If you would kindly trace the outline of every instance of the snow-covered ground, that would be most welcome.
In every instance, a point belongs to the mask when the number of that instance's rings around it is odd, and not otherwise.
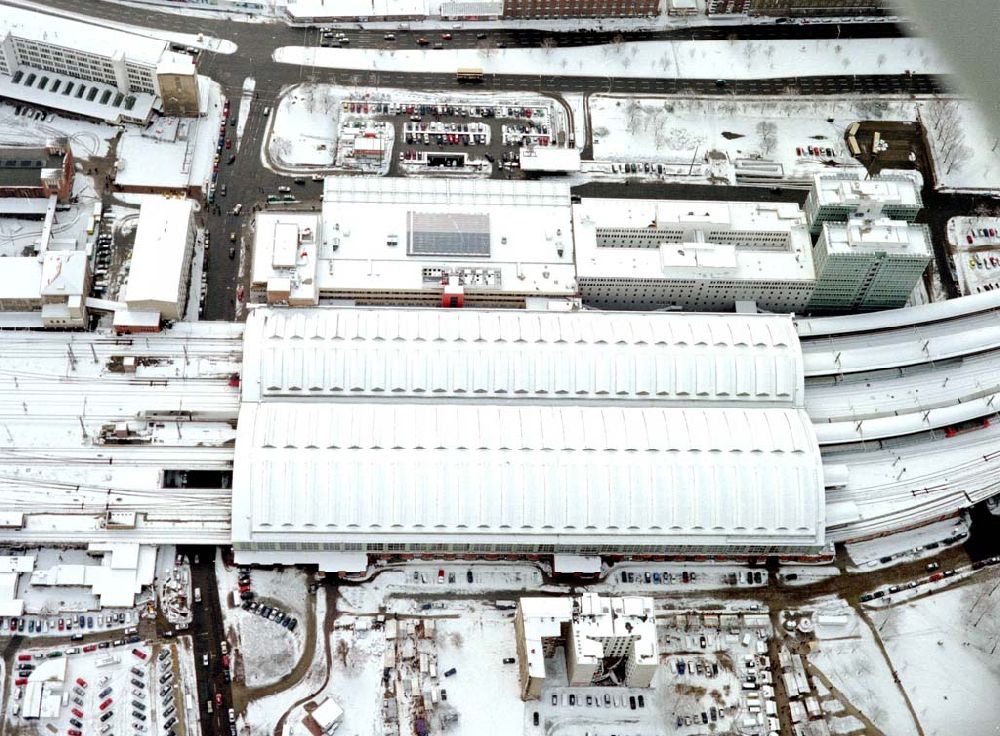
[[[996,122],[991,126],[974,100],[951,98],[923,101],[920,106],[921,119],[927,132],[928,143],[932,150],[937,187],[948,190],[993,191],[1000,189],[1000,130],[996,130]]]
[[[93,156],[101,157],[107,154],[110,142],[116,138],[119,132],[118,127],[102,123],[66,118],[47,111],[40,120],[35,120],[33,115],[17,115],[14,103],[5,101],[0,104],[0,145],[38,145],[47,139],[64,137],[68,138],[75,159],[87,159]]]
[[[287,676],[301,658],[306,634],[306,608],[312,595],[306,592],[306,573],[294,568],[272,570],[255,568],[251,573],[251,588],[259,600],[268,605],[277,607],[298,619],[298,624],[294,632],[253,612],[242,609],[237,588],[238,569],[234,567],[226,567],[217,554],[216,569],[220,600],[228,637],[241,662],[246,685],[253,688],[272,684]]]
[[[1000,668],[996,655],[1000,642],[1000,575],[994,567],[977,574],[971,584],[943,591],[911,602],[874,613],[872,617],[927,736],[944,736],[952,734],[994,734],[1000,719],[1000,701],[995,695],[1000,684]],[[873,690],[886,688],[870,681],[867,686]]]
[[[327,85],[306,85],[295,86],[284,94],[272,114],[272,126],[266,139],[266,157],[275,165],[285,168],[292,168],[304,166],[332,167],[336,154],[342,93],[347,91]]]
[[[289,46],[275,49],[274,60],[288,64],[371,71],[413,71],[453,74],[460,67],[478,67],[486,73],[506,74],[651,78],[714,79],[721,77],[732,80],[874,73],[883,74],[947,74],[948,68],[928,42],[914,38],[892,39],[788,40],[762,41],[652,41],[578,47],[487,49],[354,49]]]
[[[891,671],[879,651],[869,628],[860,621],[854,611],[844,606],[833,615],[845,616],[848,622],[841,626],[817,629],[817,636],[826,634],[830,638],[819,638],[817,647],[808,655],[808,661],[823,674],[853,707],[859,710],[878,727],[894,736],[909,736],[917,732],[902,695],[894,683]]]
[[[912,118],[915,106],[908,98],[882,99],[878,105],[861,98],[772,97],[762,98],[747,97],[731,98],[709,97],[682,98],[593,95],[589,100],[595,161],[623,162],[648,161],[701,170],[709,158],[713,165],[703,173],[735,182],[737,161],[750,159],[777,163],[781,168],[780,178],[802,179],[834,167],[858,168],[860,164],[851,156],[844,143],[845,129],[858,120]],[[819,155],[810,154],[809,146],[824,149]]]

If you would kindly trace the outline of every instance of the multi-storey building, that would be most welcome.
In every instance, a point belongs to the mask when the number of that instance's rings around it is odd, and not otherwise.
[[[853,16],[882,14],[885,10],[884,0],[708,0],[708,14],[743,14],[773,16]]]
[[[815,282],[810,239],[802,211],[793,203],[771,204],[679,201],[587,199],[573,206],[577,275],[583,303],[600,308],[643,310],[670,308],[706,311],[732,311],[740,301],[751,301],[767,311],[794,312],[803,310],[810,299]]]
[[[315,275],[309,287],[321,298],[353,301],[358,305],[524,307],[531,298],[568,300],[577,297],[569,187],[563,183],[436,179],[432,180],[374,177],[330,177],[325,181],[321,238],[312,245],[318,262],[307,264]],[[255,244],[255,289],[271,278],[273,259],[282,255],[282,236],[290,228],[274,229],[272,215],[264,213]]]
[[[651,598],[634,596],[603,598],[592,592],[575,599],[557,598],[520,598],[515,620],[522,698],[526,700],[538,699],[545,679],[544,660],[553,657],[559,645],[564,649],[568,685],[573,686],[586,686],[602,682],[607,684],[618,682],[627,687],[648,688],[660,662],[655,623],[655,609]]]
[[[166,41],[6,5],[0,21],[0,95],[91,117],[112,120],[144,121],[148,118],[150,109],[159,105],[161,90],[158,68],[162,64],[174,74],[180,66],[195,64],[190,56],[172,51]]]
[[[900,175],[887,175],[863,178],[857,174],[845,173],[821,174],[814,177],[804,208],[812,235],[818,235],[826,222],[842,222],[853,217],[872,219],[885,218],[913,223],[922,208],[922,199],[919,188],[913,179]]]
[[[845,311],[888,309],[903,307],[933,256],[930,234],[927,226],[895,220],[854,219],[846,223],[824,223],[814,253],[817,275],[816,289],[808,307],[813,311]]]
[[[558,18],[571,17],[582,18],[652,16],[657,15],[661,8],[661,0],[506,0],[504,6],[504,16],[510,18]]]
[[[16,146],[0,148],[0,197],[47,198],[54,195],[61,201],[65,201],[71,196],[74,177],[74,169],[72,152],[65,140],[54,141],[43,147],[24,147]]]

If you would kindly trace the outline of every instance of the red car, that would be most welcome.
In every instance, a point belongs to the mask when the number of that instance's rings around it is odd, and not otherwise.
[[[58,630],[63,632],[64,628],[64,621],[63,619],[59,619],[58,624]]]
[[[441,39],[447,41],[448,41],[452,40],[453,36],[451,33],[445,33],[441,34]]]
[[[929,580],[933,582],[933,581],[937,581],[942,579],[943,577],[943,573],[937,572],[930,576]]]
[[[68,736],[82,736],[82,732],[76,729],[67,729],[67,732]]]
[[[224,655],[223,654],[222,661],[223,667],[227,668],[230,666],[230,662],[228,654]]]
[[[443,569],[439,569],[438,574],[437,581],[439,584],[443,584],[445,580],[445,574]]]
[[[85,653],[93,652],[94,651],[98,648],[96,644],[92,644],[83,647],[82,651]]]
[[[19,654],[17,658],[19,662],[20,661],[31,661],[32,659],[32,655],[30,654]]]
[[[144,652],[138,649],[133,649],[132,654],[139,658],[144,660],[147,658],[147,654]]]
[[[226,149],[231,149],[232,147],[232,139],[226,139],[225,146]]]
[[[89,687],[87,681],[82,678],[77,677],[79,678],[76,679],[76,684],[83,688]],[[96,644],[95,647],[96,649]]]
[[[217,706],[221,706],[222,702],[222,694],[218,692],[215,695],[215,702]]]
[[[27,678],[19,678],[15,680],[15,685],[17,686],[21,686],[26,685],[28,681]]]
[[[84,716],[83,712],[77,708],[73,708],[72,710],[71,708],[71,713],[78,718],[83,718]]]
[[[11,618],[9,626],[10,631],[16,631],[17,627],[17,623],[15,618]]]
[[[105,700],[99,705],[99,710],[104,711],[113,703],[113,698],[110,697]]]

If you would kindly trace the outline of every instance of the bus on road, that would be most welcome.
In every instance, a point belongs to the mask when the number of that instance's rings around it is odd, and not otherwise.
[[[482,69],[478,68],[461,68],[457,70],[456,79],[459,83],[480,83],[484,81],[484,75]]]

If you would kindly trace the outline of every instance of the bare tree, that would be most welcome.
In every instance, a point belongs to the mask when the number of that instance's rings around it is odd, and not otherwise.
[[[777,139],[777,125],[773,121],[761,120],[756,124],[756,131],[760,139],[760,144],[762,155],[766,157],[771,155],[776,147]]]
[[[541,42],[541,46],[545,51],[546,55],[551,54],[552,49],[558,46],[557,40],[553,37],[548,36],[544,38]]]
[[[641,105],[635,97],[630,98],[626,106],[626,127],[628,132],[633,135],[636,134],[640,126],[640,119],[642,112]]]

